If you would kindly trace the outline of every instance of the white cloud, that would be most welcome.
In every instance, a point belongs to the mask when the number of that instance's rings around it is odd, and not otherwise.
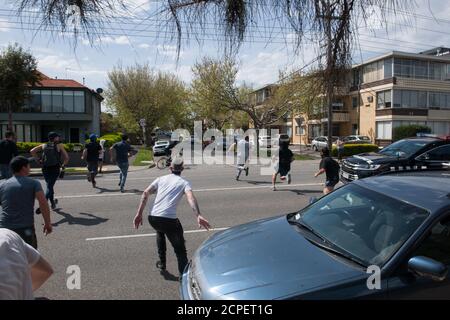
[[[114,37],[108,36],[102,37],[97,41],[100,43],[110,44],[123,45],[128,45],[130,44],[130,40],[127,36],[123,35],[122,36]]]
[[[160,45],[162,44],[156,46],[157,53],[172,59],[174,60],[178,58],[177,46],[173,45]],[[181,50],[179,54],[180,59],[182,56],[183,58],[184,53],[185,52]]]

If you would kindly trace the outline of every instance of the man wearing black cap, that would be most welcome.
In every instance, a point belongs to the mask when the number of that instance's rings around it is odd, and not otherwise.
[[[61,168],[64,168],[69,161],[69,157],[64,147],[60,142],[60,137],[58,133],[54,132],[50,132],[48,136],[49,143],[34,147],[31,151],[32,156],[37,159],[38,162],[42,164],[42,172],[47,185],[46,195],[46,199],[50,201],[52,210],[56,209],[57,200],[54,199],[54,187],[61,172]],[[42,152],[42,158],[38,157],[38,152]]]

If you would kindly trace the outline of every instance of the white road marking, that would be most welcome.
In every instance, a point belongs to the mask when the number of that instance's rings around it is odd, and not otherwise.
[[[266,184],[268,185],[260,186],[238,187],[209,188],[211,189],[194,189],[193,191],[196,193],[207,192],[228,191],[251,190],[260,189],[264,189],[271,190],[271,184]],[[69,196],[61,196],[57,198],[59,199],[87,198],[103,197],[118,196],[141,196],[140,193],[103,193],[101,194],[75,195]],[[312,183],[310,184],[305,184],[277,185],[277,189],[292,187],[296,187],[319,186],[323,186],[323,183]]]
[[[156,236],[156,233],[151,233],[149,234],[130,235],[118,236],[101,237],[93,238],[87,238],[86,241],[91,241],[110,240],[118,239],[137,238],[148,237],[152,237]],[[185,234],[189,234],[202,233],[213,231],[223,231],[229,229],[229,227],[225,228],[214,228],[209,230],[203,230],[205,229],[199,230],[194,230],[184,231]]]

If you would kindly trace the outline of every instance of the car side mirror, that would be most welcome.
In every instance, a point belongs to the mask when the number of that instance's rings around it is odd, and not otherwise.
[[[318,198],[316,197],[310,197],[309,202],[309,204],[312,204],[318,201]]]
[[[408,270],[413,273],[421,277],[427,278],[439,282],[444,281],[447,277],[448,272],[448,268],[444,264],[429,258],[421,256],[411,258],[408,262]]]

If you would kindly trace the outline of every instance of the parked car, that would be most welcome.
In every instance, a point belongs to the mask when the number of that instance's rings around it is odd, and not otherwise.
[[[156,156],[161,156],[166,155],[166,149],[169,147],[170,143],[168,140],[158,140],[160,141],[156,141],[155,145],[153,147],[153,155]]]
[[[343,183],[347,183],[356,180],[362,179],[390,171],[405,170],[413,170],[425,168],[431,168],[438,169],[443,167],[443,163],[450,161],[450,139],[434,137],[415,137],[401,140],[390,145],[375,153],[367,153],[347,158],[342,162],[340,174],[340,178]]]
[[[447,275],[450,256],[450,178],[441,172],[394,173],[348,184],[297,212],[273,218],[266,219],[235,227],[215,234],[203,243],[194,254],[182,277],[180,292],[182,299],[268,300],[273,299],[381,299],[413,298],[444,299],[450,297],[450,280]],[[373,273],[374,268],[380,271],[379,290],[371,290],[368,279]]]
[[[275,138],[276,142],[276,143],[285,142],[290,143],[290,138],[288,134],[277,134]]]
[[[319,151],[323,149],[328,146],[328,137],[324,136],[320,136],[312,140],[311,144],[311,148],[315,151]],[[338,137],[333,136],[332,139],[332,143],[335,144],[338,139]]]
[[[367,136],[355,135],[350,135],[352,136],[347,136],[343,138],[343,142],[346,144],[372,144],[372,143],[371,139]]]

